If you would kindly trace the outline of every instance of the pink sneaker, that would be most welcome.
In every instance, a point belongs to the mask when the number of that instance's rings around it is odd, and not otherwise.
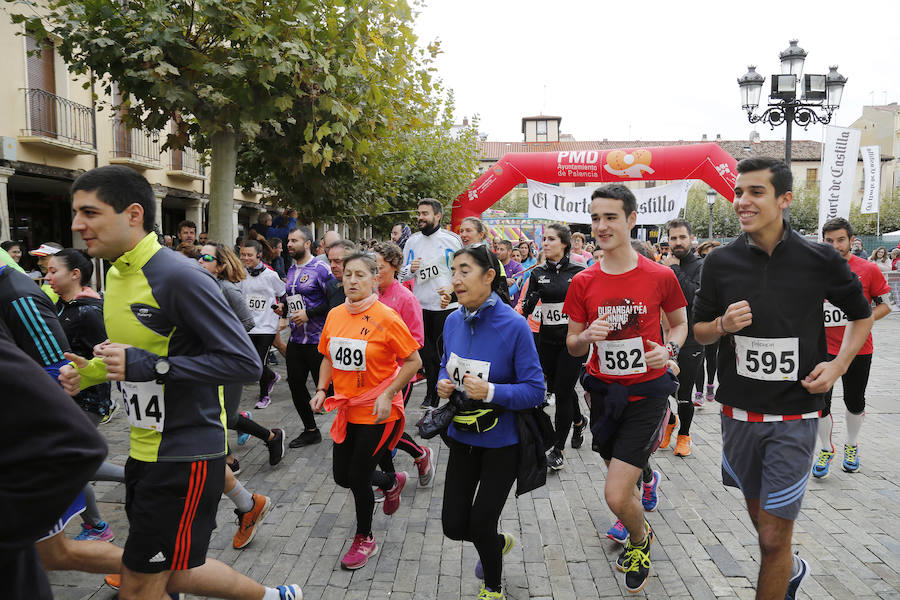
[[[708,384],[706,386],[705,399],[707,402],[711,402],[715,401],[715,386]]]
[[[255,409],[265,409],[270,405],[271,401],[269,396],[262,396],[255,405]]]
[[[391,515],[396,512],[399,507],[401,498],[401,492],[408,478],[407,472],[395,472],[396,481],[393,487],[385,493],[385,499],[383,505],[383,510],[385,515]]]
[[[704,403],[704,396],[703,394],[699,392],[695,392],[693,401],[693,405],[696,407],[701,407]]]
[[[81,541],[87,540],[94,541],[112,541],[115,537],[110,525],[106,522],[102,522],[97,525],[93,526],[83,523],[81,525],[81,531],[75,538],[76,540]]]
[[[377,554],[378,548],[374,536],[366,537],[357,533],[350,548],[341,560],[341,564],[344,569],[353,570],[358,569],[366,565],[368,558]]]
[[[435,469],[432,449],[426,446],[424,449],[424,455],[414,461],[418,471],[418,483],[419,487],[427,487],[432,481]]]

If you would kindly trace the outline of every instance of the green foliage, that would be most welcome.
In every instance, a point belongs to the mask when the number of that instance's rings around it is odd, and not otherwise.
[[[689,191],[685,211],[684,218],[690,222],[695,236],[699,239],[706,239],[708,235],[710,215],[706,195],[708,188],[705,184],[696,184]],[[713,207],[713,238],[732,237],[740,234],[740,228],[737,219],[730,201],[719,195]]]

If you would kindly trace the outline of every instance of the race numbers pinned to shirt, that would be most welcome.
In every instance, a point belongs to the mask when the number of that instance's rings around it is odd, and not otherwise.
[[[261,312],[266,309],[267,301],[266,297],[262,295],[256,294],[251,294],[246,296],[247,305],[250,311],[255,312]]]
[[[464,391],[463,379],[466,374],[470,374],[478,377],[486,381],[489,379],[491,362],[464,358],[460,357],[452,352],[446,364],[446,369],[449,376],[458,391]]]
[[[330,356],[333,368],[344,371],[366,371],[366,353],[367,341],[349,338],[334,337],[329,340],[329,348]]]
[[[737,374],[749,378],[765,381],[797,381],[798,377],[799,345],[799,338],[758,338],[735,335],[736,368]]]
[[[305,303],[302,296],[299,294],[295,294],[287,297],[287,302],[288,310],[289,314],[293,314],[306,309]]]
[[[163,386],[152,381],[148,382],[129,382],[117,382],[118,389],[123,394],[123,404],[130,424],[135,427],[155,431],[162,432],[165,424],[165,407]]]
[[[826,327],[832,327],[845,326],[849,323],[846,314],[839,308],[833,305],[826,300],[823,307],[824,325]]]
[[[605,374],[615,376],[624,376],[647,373],[647,367],[644,352],[644,346],[642,337],[636,337],[620,340],[605,340],[597,343],[599,370]]]
[[[441,265],[445,262],[443,258],[423,264],[422,265],[416,275],[418,280],[422,282],[431,280],[439,276],[441,272]]]
[[[568,324],[569,320],[568,316],[563,313],[564,302],[558,303],[547,303],[542,305],[541,318],[542,325],[557,325]]]

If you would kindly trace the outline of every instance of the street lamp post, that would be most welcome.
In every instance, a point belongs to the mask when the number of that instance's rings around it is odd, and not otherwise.
[[[816,123],[829,124],[835,110],[839,107],[843,89],[847,81],[837,70],[837,66],[831,66],[828,74],[802,74],[807,51],[798,46],[798,40],[790,40],[788,48],[779,54],[782,74],[771,75],[771,87],[766,110],[758,115],[754,113],[759,104],[762,89],[765,78],[757,72],[755,65],[748,66],[748,72],[737,80],[741,93],[742,108],[747,112],[750,123],[767,122],[772,129],[781,124],[786,124],[785,147],[785,161],[790,169],[791,162],[792,123],[805,128]],[[789,208],[784,210],[785,218],[789,220]],[[802,93],[798,98],[798,83]]]
[[[717,198],[717,191],[711,188],[707,190],[706,195],[709,208],[709,221],[708,238],[712,240],[713,234],[713,211]]]

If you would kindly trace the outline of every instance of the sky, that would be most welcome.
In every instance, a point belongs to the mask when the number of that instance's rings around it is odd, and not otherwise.
[[[772,1],[742,2],[601,1],[425,0],[414,27],[422,45],[439,38],[443,52],[437,60],[438,75],[455,94],[457,123],[465,116],[480,115],[479,131],[493,141],[521,141],[521,117],[542,114],[562,116],[561,132],[574,135],[576,140],[699,140],[704,132],[713,140],[718,133],[725,139],[746,140],[754,128],[762,139],[784,139],[785,128],[750,123],[741,107],[737,80],[752,63],[767,78],[762,99],[769,93],[768,76],[781,71],[778,55],[794,37],[808,53],[803,73],[827,73],[830,65],[839,65],[839,72],[849,79],[831,124],[848,126],[862,114],[863,105],[900,102],[900,1],[876,0],[801,2]],[[794,126],[794,139],[822,140],[822,126],[812,126],[807,130]]]

